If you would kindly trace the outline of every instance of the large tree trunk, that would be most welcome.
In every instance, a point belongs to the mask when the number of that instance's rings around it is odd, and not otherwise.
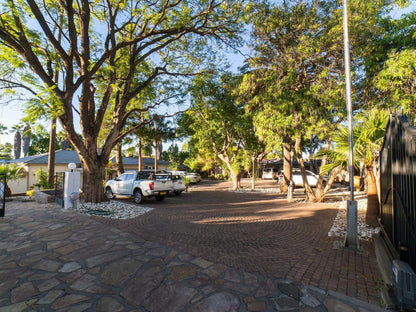
[[[81,160],[83,168],[83,198],[85,202],[99,203],[106,199],[104,194],[104,190],[103,183],[104,178],[105,162],[102,163],[100,160],[96,161],[86,162],[85,160]]]
[[[124,168],[122,156],[122,145],[123,144],[119,143],[117,145],[116,159],[117,173],[118,176],[124,173]]]
[[[317,202],[323,202],[326,194],[329,189],[327,189],[325,184],[324,183],[323,174],[319,173],[319,177],[317,183],[315,193],[315,198]],[[325,156],[322,160],[321,165],[321,167],[326,165],[327,161],[327,159]],[[325,149],[328,150],[329,150],[330,146],[330,141],[327,141],[327,143]],[[331,184],[332,184],[335,178],[335,176],[332,180]],[[327,185],[329,182],[330,181],[327,181]]]
[[[158,169],[158,156],[157,158],[158,150],[158,145],[156,141],[155,142],[155,151],[154,166],[154,172],[157,173]]]
[[[306,193],[306,201],[313,202],[317,202],[315,194],[309,184],[307,178],[306,174],[306,170],[302,155],[301,144],[301,140],[300,138],[296,138],[295,143],[295,150],[297,159],[299,164],[303,182],[305,191]]]
[[[139,141],[139,148],[138,163],[138,171],[142,171],[142,143],[140,138]]]
[[[366,171],[367,193],[367,200],[366,223],[373,227],[379,226],[378,222],[379,212],[379,204],[377,191],[376,180],[373,170],[373,168],[371,165],[365,167]]]
[[[283,193],[287,193],[289,184],[290,184],[290,179],[292,167],[291,157],[290,153],[292,148],[292,143],[291,138],[287,135],[286,135],[283,140],[283,174],[284,178],[280,185],[279,184],[280,189]]]
[[[233,185],[233,190],[237,190],[241,188],[241,177],[243,172],[240,169],[239,172],[235,172],[232,167],[231,162],[231,161],[228,156],[225,156],[221,154],[218,154],[218,156],[223,162],[226,165],[230,175]]]
[[[54,188],[55,170],[55,162],[56,142],[56,119],[52,119],[51,125],[49,142],[48,159],[48,183],[51,188]]]
[[[230,172],[230,176],[233,184],[233,190],[237,190],[241,189],[241,181],[242,173],[241,171],[237,173],[231,170]]]

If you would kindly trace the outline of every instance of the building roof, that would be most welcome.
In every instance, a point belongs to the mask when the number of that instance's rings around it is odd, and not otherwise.
[[[123,166],[124,165],[137,165],[138,163],[138,157],[122,157]],[[142,157],[142,165],[153,165],[154,163],[154,158]],[[168,165],[171,163],[168,161],[163,160],[159,160],[157,161],[158,165]],[[113,157],[109,160],[114,164],[116,163],[116,159],[117,158]]]
[[[81,164],[80,160],[76,151],[72,150],[60,150],[55,152],[55,164],[66,164],[70,163]],[[44,153],[42,154],[29,156],[27,157],[16,159],[8,160],[8,163],[31,164],[47,164],[48,162],[48,153]]]
[[[278,165],[283,164],[283,159],[279,158],[275,159],[265,159],[260,161],[259,163],[267,166],[268,165]]]
[[[70,163],[81,164],[80,160],[76,151],[72,150],[60,150],[55,152],[55,164],[68,164]],[[48,164],[48,153],[42,153],[44,154],[35,155],[17,159],[8,160],[7,163],[30,164]],[[138,157],[123,157],[123,165],[138,165]],[[142,157],[142,165],[153,165],[155,159],[151,158]],[[169,165],[170,161],[158,160],[158,165]],[[116,163],[115,156],[110,159],[111,163]]]

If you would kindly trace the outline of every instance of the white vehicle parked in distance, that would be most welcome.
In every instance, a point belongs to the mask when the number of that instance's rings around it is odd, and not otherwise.
[[[303,188],[303,181],[300,168],[293,168],[292,171],[292,180],[295,186],[302,186]],[[307,178],[308,183],[311,187],[315,187],[317,184],[317,180],[318,182],[319,175],[316,174],[308,170],[305,170]],[[282,170],[279,175],[279,179],[278,183],[282,182],[284,178]],[[327,177],[325,175],[324,177],[324,181],[326,181]]]
[[[175,195],[179,195],[184,191],[186,190],[185,180],[185,176],[184,176],[177,174],[176,175],[172,175],[173,185],[173,192]]]
[[[185,178],[190,180],[188,181],[191,183],[199,183],[201,180],[201,176],[197,173],[186,173],[186,174]]]
[[[173,186],[172,175],[169,173],[155,173],[143,171],[139,172],[128,172],[124,173],[115,179],[107,181],[105,187],[105,192],[108,198],[111,199],[117,195],[124,196],[133,196],[135,203],[140,204],[143,200],[145,198],[155,197],[157,201],[162,201],[167,193],[173,192]]]

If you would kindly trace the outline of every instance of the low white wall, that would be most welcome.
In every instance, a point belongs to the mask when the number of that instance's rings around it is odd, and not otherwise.
[[[27,175],[24,175],[24,176],[18,179],[11,180],[7,181],[7,185],[9,186],[11,190],[13,195],[18,194],[22,194],[26,193],[27,189]]]

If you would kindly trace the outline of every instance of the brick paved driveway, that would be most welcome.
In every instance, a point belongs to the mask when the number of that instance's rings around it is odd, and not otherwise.
[[[205,259],[248,271],[269,275],[279,278],[287,278],[329,290],[333,290],[368,301],[379,302],[378,290],[380,279],[372,246],[363,242],[361,251],[356,252],[333,247],[338,243],[328,238],[327,233],[337,212],[337,204],[331,203],[309,204],[296,202],[288,204],[283,195],[259,193],[235,193],[224,190],[227,184],[205,183],[191,188],[190,192],[177,197],[168,197],[164,202],[147,201],[143,204],[156,209],[138,218],[127,220],[99,219],[103,222],[137,234],[147,240],[155,241]]]

